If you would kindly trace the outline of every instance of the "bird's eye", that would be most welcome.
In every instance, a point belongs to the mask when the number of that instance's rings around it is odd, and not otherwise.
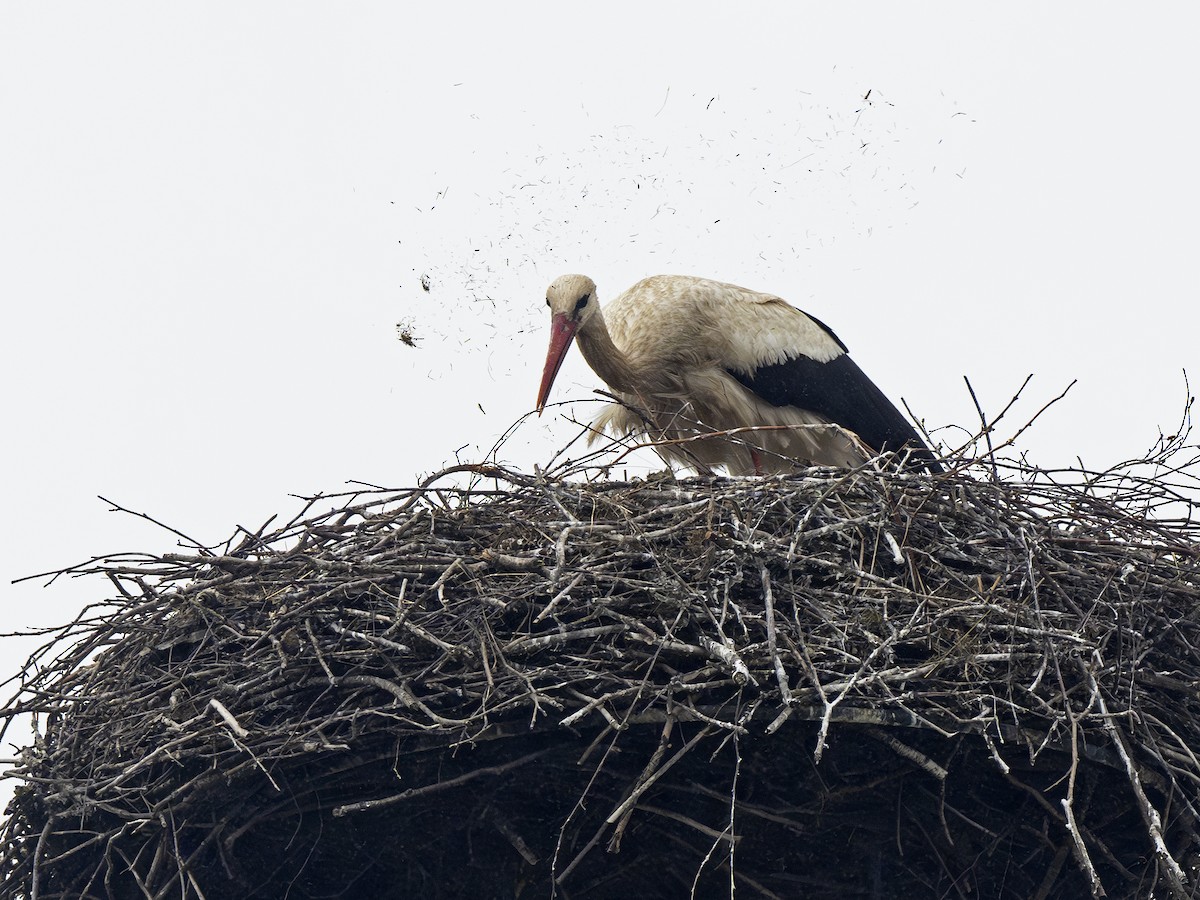
[[[587,304],[590,299],[590,293],[586,293],[580,297],[575,306],[575,312],[580,312]]]

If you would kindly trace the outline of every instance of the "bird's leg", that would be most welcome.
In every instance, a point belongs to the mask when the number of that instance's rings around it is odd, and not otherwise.
[[[763,474],[761,455],[757,449],[752,446],[749,450],[754,469],[755,476],[762,476]]]

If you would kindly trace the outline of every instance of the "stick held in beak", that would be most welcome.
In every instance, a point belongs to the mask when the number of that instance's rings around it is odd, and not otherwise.
[[[563,313],[552,317],[550,343],[537,401],[537,411],[540,416],[546,404],[553,382],[574,339],[579,323]]]

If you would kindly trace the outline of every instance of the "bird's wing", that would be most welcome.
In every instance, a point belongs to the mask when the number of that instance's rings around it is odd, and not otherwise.
[[[748,375],[760,367],[802,355],[825,362],[845,352],[845,347],[828,327],[777,297],[730,284],[691,276],[666,275],[646,278],[610,303],[603,312],[615,343],[632,356],[661,367],[713,364]]]
[[[791,406],[817,414],[851,431],[875,451],[896,450],[909,445],[925,465],[934,459],[910,423],[847,355],[846,347],[828,326],[776,296],[721,282],[687,276],[654,276],[638,283],[606,308],[615,341],[650,370],[683,371],[711,366],[723,369],[753,393],[776,407]]]
[[[829,362],[821,362],[802,356],[759,368],[749,375],[731,369],[729,373],[750,391],[775,406],[792,406],[815,412],[852,431],[867,445],[878,452],[910,448],[920,463],[933,471],[941,470],[911,424],[847,354],[843,353]]]
[[[847,347],[825,323],[775,297],[742,290],[743,315],[753,325],[735,331],[726,367],[730,374],[749,390],[775,406],[791,406],[817,413],[855,433],[865,444],[878,452],[910,448],[920,463],[936,471],[939,467],[910,422],[847,354]]]

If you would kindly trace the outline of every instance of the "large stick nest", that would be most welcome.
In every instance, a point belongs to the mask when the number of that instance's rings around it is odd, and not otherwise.
[[[935,477],[866,466],[856,471],[814,470],[789,478],[616,481],[532,477],[493,466],[457,467],[410,491],[359,491],[333,512],[308,511],[280,528],[238,535],[222,548],[97,560],[69,571],[108,577],[118,593],[65,628],[31,658],[3,715],[35,714],[40,736],[11,773],[21,780],[3,832],[2,894],[19,897],[732,897],[963,897],[1196,896],[1200,848],[1200,564],[1195,507],[1177,488],[1196,484],[1196,457],[1172,467],[1165,449],[1152,479],[1121,468],[1069,486],[1031,467],[974,463]]]

